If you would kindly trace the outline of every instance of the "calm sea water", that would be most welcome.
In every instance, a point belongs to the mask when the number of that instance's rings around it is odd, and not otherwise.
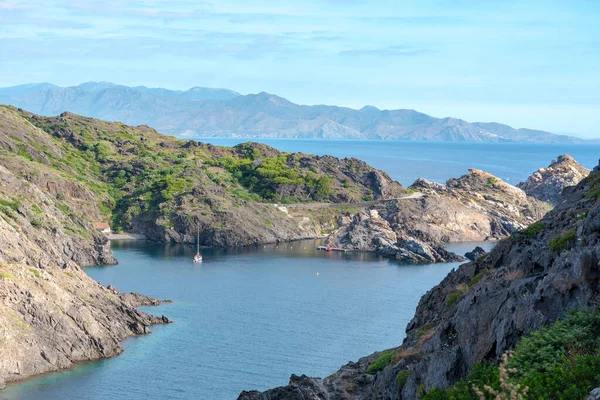
[[[299,152],[322,155],[327,154],[342,158],[347,157],[356,157],[387,173],[393,178],[407,187],[419,177],[423,177],[431,181],[443,183],[450,178],[456,178],[468,173],[468,168],[477,168],[493,174],[513,185],[524,180],[540,167],[545,167],[559,155],[568,154],[587,167],[592,168],[596,166],[600,157],[600,145],[584,144],[573,145],[549,144],[479,143],[391,141],[306,140],[292,139],[251,139],[269,145],[282,151]],[[198,139],[216,145],[232,146],[250,139],[218,139]]]
[[[105,284],[112,284],[124,291],[138,291],[155,297],[173,299],[173,304],[143,308],[150,312],[167,315],[176,322],[170,325],[153,327],[153,334],[125,340],[123,354],[111,359],[82,364],[71,370],[44,375],[0,391],[0,399],[80,399],[84,400],[117,399],[129,400],[166,399],[235,399],[242,389],[263,389],[286,384],[291,373],[304,373],[314,376],[325,376],[349,361],[402,343],[406,325],[412,317],[419,298],[442,279],[457,263],[415,266],[401,265],[366,254],[316,252],[316,242],[305,241],[241,250],[205,250],[203,264],[192,264],[193,247],[135,242],[112,243],[120,265],[86,269],[90,276]],[[476,244],[458,245],[459,252],[471,250]]]

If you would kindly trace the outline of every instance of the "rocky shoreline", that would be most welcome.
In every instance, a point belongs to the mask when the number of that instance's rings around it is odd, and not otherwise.
[[[238,400],[311,400],[334,399],[367,400],[393,400],[416,399],[435,388],[445,388],[466,376],[474,364],[485,361],[497,362],[506,351],[513,348],[521,336],[559,319],[569,310],[597,310],[600,294],[600,275],[598,271],[600,256],[600,165],[576,186],[563,189],[558,206],[538,222],[502,241],[490,253],[481,255],[473,262],[463,264],[422,297],[413,319],[406,328],[406,337],[400,346],[349,363],[325,379],[293,375],[288,385],[264,391],[243,391]],[[389,355],[379,371],[368,368],[384,354]]]

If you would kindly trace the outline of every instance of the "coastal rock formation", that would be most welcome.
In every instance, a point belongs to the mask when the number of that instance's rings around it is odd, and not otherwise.
[[[475,261],[480,257],[487,253],[484,249],[479,246],[476,246],[475,249],[470,252],[467,252],[465,255],[466,258],[471,261]]]
[[[555,205],[559,203],[559,196],[566,187],[574,186],[590,174],[590,170],[580,164],[570,156],[566,154],[560,156],[555,160],[546,168],[541,168],[528,177],[526,181],[518,184],[517,187],[525,191],[528,195],[545,202]]]
[[[335,232],[328,236],[325,242],[327,246],[359,251],[373,251],[385,257],[403,262],[418,263],[427,263],[461,261],[462,258],[453,253],[447,251],[441,246],[427,243],[409,236],[403,235],[398,236],[392,229],[387,221],[380,217],[376,210],[371,210],[367,213],[363,212],[358,214],[348,223]]]
[[[200,229],[200,245],[215,247],[246,246],[281,241],[323,237],[339,228],[343,218],[350,218],[364,210],[377,210],[406,248],[428,246],[438,249],[443,242],[493,240],[502,238],[540,218],[551,207],[489,174],[475,170],[458,179],[450,179],[445,186],[419,179],[411,186],[412,196],[398,183],[385,174],[354,158],[340,159],[328,156],[313,156],[300,153],[283,153],[263,144],[245,143],[232,148],[181,140],[161,134],[145,126],[133,127],[64,113],[57,117],[42,117],[9,107],[0,107],[0,119],[6,129],[0,132],[0,145],[13,155],[10,165],[12,171],[54,195],[67,209],[94,221],[110,221],[114,230],[142,234],[150,240],[193,244]],[[424,260],[439,257],[427,250]]]
[[[597,388],[593,390],[588,397],[587,400],[600,400],[600,388]]]
[[[33,375],[69,367],[75,362],[113,356],[121,352],[120,341],[129,336],[148,333],[150,324],[170,322],[166,317],[158,318],[139,311],[135,307],[142,305],[158,304],[158,301],[138,294],[121,294],[113,288],[109,289],[96,282],[81,270],[81,266],[116,263],[105,237],[94,230],[88,218],[99,218],[103,214],[98,207],[103,199],[77,180],[69,180],[65,174],[53,169],[51,158],[61,156],[61,151],[49,137],[33,127],[23,127],[20,120],[13,115],[3,116],[0,131],[0,389],[9,381],[19,380]],[[38,155],[40,162],[33,163],[22,157],[23,152]],[[40,150],[43,145],[47,152]]]
[[[318,392],[303,392],[302,386],[296,386],[305,400],[330,399],[380,400],[417,399],[419,394],[437,387],[443,388],[465,377],[474,364],[485,360],[496,361],[508,350],[513,348],[520,337],[560,318],[570,309],[597,309],[600,296],[600,165],[590,175],[576,186],[564,190],[562,202],[541,220],[501,242],[488,254],[474,262],[463,264],[422,297],[413,319],[407,326],[405,339],[400,347],[391,350],[393,354],[388,364],[369,379],[360,378],[366,374],[368,362],[358,363],[358,367],[344,377],[345,384],[327,385],[342,376],[347,366],[322,381]],[[277,388],[249,397],[255,399],[285,399],[286,388]],[[374,354],[366,359],[372,362],[378,355]]]
[[[393,230],[397,232],[401,231],[410,236],[435,242],[483,241],[501,239],[508,236],[513,232],[524,228],[542,217],[550,208],[547,204],[528,196],[521,190],[488,173],[471,168],[468,174],[456,179],[449,179],[445,185],[433,183],[421,178],[408,188],[422,195],[418,198],[397,200],[383,203],[377,207],[380,215],[389,222]]]

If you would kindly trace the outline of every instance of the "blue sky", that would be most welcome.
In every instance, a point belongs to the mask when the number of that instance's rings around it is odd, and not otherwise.
[[[367,103],[382,108],[411,108],[439,117],[452,116],[474,121],[497,121],[516,126],[579,134],[585,137],[600,137],[600,0],[553,1],[471,0],[372,1],[350,0],[235,1],[149,0],[0,0],[0,87],[39,81],[71,86],[87,81],[110,81],[122,84],[184,89],[194,86],[223,87],[246,93],[268,91],[302,104],[334,104],[360,108]]]

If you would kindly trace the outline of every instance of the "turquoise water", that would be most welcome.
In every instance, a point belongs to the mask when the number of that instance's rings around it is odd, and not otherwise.
[[[252,139],[269,145],[283,151],[300,152],[322,155],[327,154],[342,158],[347,157],[356,157],[387,173],[406,187],[420,177],[436,182],[444,183],[447,179],[459,177],[467,173],[469,168],[477,168],[493,174],[513,185],[524,180],[534,171],[541,167],[545,167],[558,156],[567,153],[588,168],[592,168],[596,166],[600,157],[600,145],[584,144],[571,145],[557,144],[474,143],[446,142],[376,141],[270,139]],[[209,138],[199,140],[217,145],[232,146],[250,139],[217,139]]]
[[[203,264],[192,264],[194,249],[190,247],[134,242],[112,243],[120,265],[86,269],[90,276],[105,284],[112,284],[124,291],[137,291],[159,298],[173,299],[173,304],[143,308],[150,312],[167,315],[176,322],[170,325],[153,327],[153,334],[125,340],[123,354],[111,359],[82,364],[71,370],[49,374],[10,386],[0,393],[0,399],[76,399],[80,400],[113,399],[235,399],[242,389],[263,389],[286,384],[291,373],[304,373],[314,376],[326,376],[350,360],[402,343],[406,325],[412,317],[419,298],[446,275],[458,263],[414,266],[401,265],[366,254],[316,252],[316,242],[304,241],[242,250],[205,250]],[[457,251],[471,250],[475,244],[462,244]]]

